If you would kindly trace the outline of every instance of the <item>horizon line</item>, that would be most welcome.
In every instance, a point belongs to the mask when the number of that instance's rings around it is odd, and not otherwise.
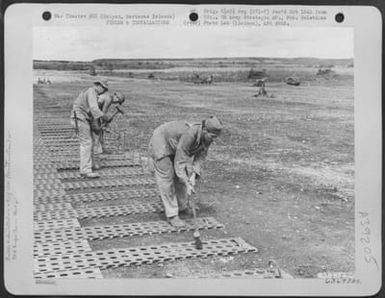
[[[294,59],[307,59],[330,60],[354,60],[354,57],[344,58],[335,58],[327,57],[329,58],[313,57],[304,56],[296,57],[278,57],[280,56],[272,57],[263,56],[257,57],[248,57],[202,57],[186,58],[188,57],[182,58],[98,58],[91,60],[78,60],[56,59],[32,59],[32,61],[42,61],[46,62],[53,61],[76,62],[90,63],[94,61],[101,60],[196,60],[200,59],[204,60],[227,59]]]

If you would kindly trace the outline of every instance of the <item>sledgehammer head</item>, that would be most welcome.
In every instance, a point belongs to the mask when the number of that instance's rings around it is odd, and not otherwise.
[[[118,106],[115,106],[116,109],[118,113],[124,114],[123,110],[120,110],[122,109]]]
[[[203,246],[202,242],[200,238],[200,234],[198,230],[196,230],[193,235],[195,241],[195,245],[196,249],[202,249],[203,247]]]

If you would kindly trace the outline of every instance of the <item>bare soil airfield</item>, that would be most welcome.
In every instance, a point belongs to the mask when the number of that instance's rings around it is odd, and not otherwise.
[[[148,142],[153,130],[164,122],[179,119],[199,121],[211,115],[217,115],[226,127],[223,135],[210,149],[201,186],[196,196],[200,202],[199,216],[212,216],[225,225],[225,230],[203,231],[204,240],[218,235],[241,237],[260,251],[256,254],[178,261],[109,270],[103,270],[103,276],[111,278],[134,277],[197,276],[227,270],[266,267],[269,260],[275,260],[279,267],[296,278],[314,277],[321,272],[354,272],[354,124],[353,69],[351,60],[260,59],[159,60],[107,60],[93,62],[97,75],[108,78],[112,90],[117,90],[126,94],[125,113],[113,126],[116,131],[125,130],[130,137],[125,150],[146,151]],[[34,96],[57,102],[71,110],[72,103],[82,89],[90,86],[94,77],[89,75],[88,64],[78,71],[60,67],[60,62],[41,62],[34,62],[35,83],[38,77],[52,79],[52,85],[34,85]],[[153,243],[191,241],[191,233],[144,236],[139,239],[117,239],[91,242],[95,250]],[[136,216],[89,220],[82,225],[95,225],[164,219],[159,213]],[[256,97],[255,77],[249,75],[251,69],[265,72],[268,79],[266,87],[269,97]],[[213,84],[195,84],[195,74],[201,76],[214,75]],[[286,85],[283,78],[294,75],[302,81],[300,86]],[[325,75],[316,75],[321,66],[330,68],[332,72]],[[125,61],[125,67],[118,66]]]

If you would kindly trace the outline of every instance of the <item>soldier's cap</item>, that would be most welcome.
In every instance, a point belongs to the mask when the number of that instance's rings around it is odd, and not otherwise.
[[[204,121],[207,131],[211,133],[216,133],[214,134],[219,135],[221,132],[223,128],[223,125],[221,121],[215,116],[211,116],[211,117],[207,119]]]
[[[125,99],[125,97],[123,93],[116,91],[115,90],[114,94],[118,99],[120,103],[120,104],[124,103]]]
[[[108,82],[106,80],[98,79],[94,81],[94,84],[99,84],[104,88],[107,90],[109,89],[108,84]]]

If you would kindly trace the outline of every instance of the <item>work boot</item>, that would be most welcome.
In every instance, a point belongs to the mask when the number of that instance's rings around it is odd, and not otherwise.
[[[179,211],[179,215],[181,218],[185,218],[193,216],[192,215],[192,210],[191,212],[190,208],[186,208],[184,209]]]
[[[169,223],[174,227],[178,228],[179,227],[184,227],[186,225],[185,221],[182,220],[178,217],[180,216],[173,216],[175,217],[171,217],[167,218],[168,223]]]
[[[100,178],[100,175],[99,174],[94,172],[89,172],[91,173],[82,173],[80,174],[81,178]]]
[[[186,207],[186,208],[179,211],[179,216],[181,216],[183,218],[193,217],[193,212],[192,207]],[[196,212],[199,211],[200,208],[197,206],[195,206],[195,210]]]

